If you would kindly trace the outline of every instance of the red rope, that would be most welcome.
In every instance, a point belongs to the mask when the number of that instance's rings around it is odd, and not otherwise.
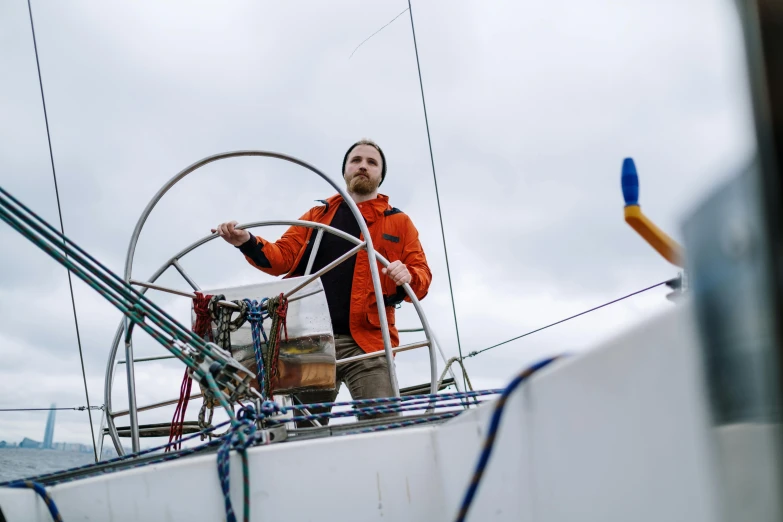
[[[186,410],[191,392],[192,384],[192,379],[188,373],[188,369],[186,368],[181,385],[180,395],[171,424],[169,440],[169,445],[174,440],[180,439],[183,435]],[[170,451],[170,449],[179,450],[181,447],[181,442],[167,447],[164,452]]]
[[[270,377],[270,390],[278,384],[278,367],[281,332],[281,327],[285,332],[285,338],[288,343],[287,321],[288,301],[281,292],[279,298],[279,302],[275,313],[278,324],[275,330],[275,335],[273,351],[271,360]]]
[[[199,292],[195,292],[195,298],[193,299],[194,307],[194,311],[196,316],[196,320],[193,326],[193,332],[208,341],[214,341],[213,338],[211,324],[211,317],[208,305],[213,295],[204,295]]]
[[[171,424],[169,440],[169,444],[183,436],[185,416],[191,393],[192,385],[192,379],[189,374],[188,369],[186,368],[181,385],[179,398]],[[209,341],[213,341],[210,313],[208,307],[209,302],[212,297],[211,295],[204,295],[199,292],[195,292],[195,297],[193,301],[196,319],[192,329],[194,333]],[[181,442],[167,447],[164,452],[168,452],[170,449],[179,450],[181,447]]]
[[[278,317],[281,322],[282,328],[284,329],[286,338],[286,342],[288,342],[287,319],[288,301],[281,292],[280,297],[280,303],[277,312]],[[278,338],[278,346],[279,344],[279,336]]]

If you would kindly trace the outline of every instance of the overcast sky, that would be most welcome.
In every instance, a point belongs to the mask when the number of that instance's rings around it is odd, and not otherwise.
[[[623,157],[633,156],[640,170],[642,209],[660,226],[679,239],[682,220],[711,187],[741,169],[755,151],[738,23],[731,0],[517,1],[414,1],[414,14],[463,353],[474,351],[677,275],[678,270],[657,255],[623,221],[619,177]],[[132,228],[150,198],[173,174],[202,157],[234,149],[262,149],[292,154],[338,178],[346,146],[364,136],[376,140],[386,152],[389,173],[381,190],[416,223],[435,277],[423,306],[450,356],[458,354],[409,16],[403,15],[351,54],[357,45],[408,6],[403,0],[364,1],[106,2],[32,0],[65,231],[71,238],[121,275]],[[0,240],[0,407],[80,406],[85,401],[65,269],[2,224]],[[307,171],[273,160],[246,158],[212,164],[187,178],[166,196],[150,217],[138,246],[133,276],[145,279],[168,258],[224,220],[294,219],[333,190]],[[0,184],[55,224],[57,211],[26,1],[6,0],[0,6]],[[547,354],[588,350],[608,338],[673,306],[661,288],[466,361],[472,381],[478,387],[500,386],[525,365]],[[91,403],[102,405],[106,360],[120,314],[92,290],[76,280],[76,302]],[[203,288],[267,280],[226,243],[213,242],[182,261]],[[177,361],[137,365],[138,404],[177,397],[183,367]],[[42,439],[46,413],[0,413],[0,440]],[[55,441],[90,441],[85,412],[58,412]],[[424,350],[397,356],[400,386],[423,383],[429,375]],[[150,293],[184,322],[188,321],[187,299]],[[163,354],[162,348],[138,335],[137,356]],[[114,408],[125,407],[123,369],[117,372]],[[397,318],[401,327],[418,326],[409,305]],[[172,409],[141,416],[141,422],[167,422]],[[175,274],[160,280],[170,286],[187,287]],[[263,231],[270,240],[281,235],[282,227]]]

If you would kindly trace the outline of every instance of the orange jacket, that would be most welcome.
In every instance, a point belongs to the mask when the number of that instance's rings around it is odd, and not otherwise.
[[[367,224],[375,250],[391,262],[399,260],[407,266],[412,278],[410,285],[418,299],[424,298],[428,291],[432,276],[415,227],[408,216],[401,211],[389,205],[387,196],[379,195],[376,199],[357,204]],[[375,295],[366,251],[362,250],[357,255],[352,284],[349,323],[352,337],[366,353],[384,350]],[[264,272],[275,276],[285,274],[285,278],[303,275],[312,248],[311,241],[313,229],[299,226],[292,226],[274,243],[259,237],[255,239],[262,244],[261,249],[268,262],[261,264],[246,256],[247,262]],[[302,216],[301,220],[327,224],[331,222],[339,205],[343,203],[343,198],[338,194],[324,201],[325,205],[312,208]],[[395,324],[395,306],[386,306],[386,310],[392,346],[399,346],[399,336]],[[392,279],[380,273],[383,296],[394,296],[398,290]]]

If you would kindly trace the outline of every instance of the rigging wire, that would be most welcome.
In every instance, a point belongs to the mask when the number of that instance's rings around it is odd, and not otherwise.
[[[48,146],[53,177],[60,227],[60,231],[64,234],[64,227],[60,200],[52,146],[41,72],[31,5],[31,0],[27,0],[38,75],[39,83],[44,115]],[[75,328],[80,361],[89,418],[90,430],[93,446],[95,461],[98,461],[97,447],[95,436],[90,403],[81,341],[75,302],[72,280],[70,271],[66,270],[67,274]]]
[[[496,344],[480,350],[470,352],[465,358],[473,357],[487,351],[541,331],[551,327],[555,326],[597,310],[658,287],[665,285],[671,286],[678,283],[679,277],[673,279],[661,282],[634,292],[613,300],[587,310],[539,328]]]
[[[39,411],[55,411],[72,410],[79,411],[104,410],[104,406],[80,406],[76,407],[33,408],[0,408],[0,412],[16,412]]]
[[[428,144],[435,190],[436,200],[446,265],[446,269],[456,334],[459,358],[464,360],[461,347],[461,341],[458,324],[453,288],[443,219],[437,181],[431,137],[428,120],[421,70],[418,50],[415,30],[411,2],[412,1],[408,0],[408,10],[410,17],[411,26],[419,80]],[[467,386],[464,375],[463,373],[463,386]]]
[[[391,20],[364,40],[355,48],[349,57],[349,61],[357,50],[365,43],[392,23],[398,18],[404,14],[410,8],[407,8],[401,12]]]

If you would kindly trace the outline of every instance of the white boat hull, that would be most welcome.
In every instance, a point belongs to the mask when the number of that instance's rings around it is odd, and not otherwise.
[[[765,436],[762,428],[735,427],[717,432],[709,423],[694,322],[688,304],[683,305],[592,351],[557,362],[538,373],[518,389],[509,400],[490,462],[469,515],[469,520],[637,522],[685,521],[696,522],[721,520],[713,451],[717,443],[741,446],[752,459],[754,437]],[[437,521],[454,519],[481,448],[494,404],[488,404],[443,424],[258,447],[248,450],[250,465],[251,518],[256,522],[285,520],[396,521]],[[61,484],[47,488],[66,521],[115,521],[224,520],[224,505],[213,453]],[[52,520],[44,504],[32,491],[0,489],[0,505],[8,522]],[[238,455],[231,455],[232,502],[240,521],[242,509],[241,465]],[[742,520],[765,520],[763,513],[744,514]]]

